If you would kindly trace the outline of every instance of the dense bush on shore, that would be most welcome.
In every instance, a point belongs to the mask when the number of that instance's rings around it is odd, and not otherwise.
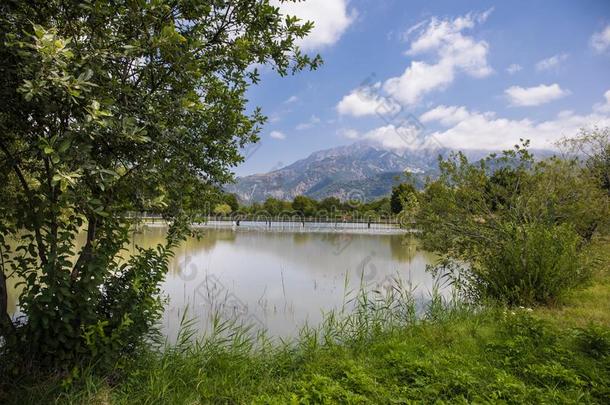
[[[414,214],[424,247],[444,255],[445,259],[437,269],[456,282],[469,299],[512,305],[543,305],[556,304],[573,289],[581,287],[589,276],[592,267],[589,245],[594,235],[605,232],[610,214],[608,192],[603,187],[603,176],[590,168],[591,161],[606,153],[609,144],[606,132],[604,148],[596,149],[584,164],[576,158],[536,161],[527,149],[527,142],[500,155],[493,154],[480,162],[470,162],[460,152],[440,162],[441,177],[428,183],[425,189],[418,197]]]

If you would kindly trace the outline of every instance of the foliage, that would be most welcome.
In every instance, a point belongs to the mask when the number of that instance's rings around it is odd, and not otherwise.
[[[497,241],[496,253],[483,256],[473,267],[472,282],[484,298],[488,298],[511,305],[531,305],[537,303],[552,304],[563,298],[565,293],[574,287],[581,285],[587,279],[588,273],[583,267],[579,257],[581,240],[572,227],[566,224],[555,226],[533,223],[516,226],[509,223],[503,233],[503,238]]]
[[[336,197],[327,197],[320,201],[318,204],[319,209],[328,213],[337,212],[342,206],[341,201]]]
[[[307,216],[311,216],[315,215],[318,207],[318,203],[313,199],[306,196],[296,196],[293,200],[292,205],[292,209],[301,215]]]
[[[223,197],[223,202],[228,205],[229,205],[230,209],[234,212],[238,211],[240,207],[239,204],[237,197],[235,194],[225,194]]]
[[[292,202],[270,197],[262,204],[254,203],[248,206],[244,205],[239,207],[239,211],[233,211],[234,217],[249,217],[261,219],[265,218],[282,216],[284,218],[296,219],[304,216],[308,218],[314,218],[318,220],[342,220],[348,218],[362,220],[381,220],[391,218],[390,205],[389,197],[383,198],[369,202],[351,201],[342,201],[335,197],[329,197],[319,201],[310,198],[305,196],[296,196]],[[295,205],[298,209],[294,209]]]
[[[406,206],[412,201],[412,196],[417,195],[417,191],[413,185],[409,182],[405,182],[393,187],[390,199],[390,202],[392,213],[397,214],[401,213]]]
[[[382,217],[387,217],[391,215],[391,204],[389,198],[385,197],[378,200],[373,201],[366,203],[361,206],[361,211],[367,213],[374,213]]]
[[[214,209],[214,214],[222,216],[226,216],[230,214],[232,211],[231,206],[227,204],[223,203],[224,204],[218,204]]]
[[[579,348],[588,355],[592,357],[598,357],[610,356],[610,330],[595,324],[590,324],[585,328],[580,328],[577,332]]]
[[[599,183],[600,187],[610,193],[610,127],[599,128],[595,128],[589,129],[582,129],[578,136],[564,139],[559,143],[570,152],[576,154],[578,158],[583,159],[587,169]]]
[[[166,272],[169,252],[185,232],[184,210],[205,200],[208,193],[231,179],[231,167],[243,160],[238,149],[256,139],[264,118],[258,108],[247,114],[245,91],[260,79],[255,65],[267,65],[282,75],[318,66],[321,60],[302,54],[295,41],[308,33],[313,25],[283,16],[268,0],[115,2],[50,0],[24,2],[3,2],[0,6],[0,179],[8,185],[8,194],[0,199],[1,293],[6,294],[5,277],[17,277],[25,284],[19,301],[24,315],[15,325],[7,316],[5,295],[0,297],[1,333],[6,343],[27,361],[10,364],[36,364],[63,368],[129,349],[158,315],[158,283]],[[128,239],[130,222],[127,212],[158,211],[173,223],[167,243],[156,250],[140,251],[126,262],[118,256]],[[77,240],[83,230],[84,242]]]
[[[457,270],[454,265],[446,275],[467,289],[471,297],[498,301],[511,305],[553,304],[587,278],[588,270],[581,259],[589,241],[608,215],[608,199],[591,176],[574,160],[552,159],[536,162],[528,151],[526,142],[523,148],[519,146],[498,156],[494,154],[479,162],[470,163],[461,152],[439,162],[441,177],[429,183],[420,198],[420,207],[416,215],[417,225],[421,229],[424,246],[460,263],[467,263],[467,269]]]
[[[276,216],[288,210],[291,210],[291,203],[284,201],[271,197],[269,197],[264,203],[260,211],[264,211],[267,215]],[[258,212],[254,211],[255,215]]]

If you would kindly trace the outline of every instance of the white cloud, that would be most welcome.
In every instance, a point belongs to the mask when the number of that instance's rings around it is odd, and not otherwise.
[[[576,115],[571,112],[564,112],[559,114],[553,119],[537,123],[529,119],[517,120],[496,117],[493,113],[482,114],[478,113],[472,114],[469,118],[442,132],[437,132],[432,135],[442,144],[450,148],[469,149],[480,149],[495,150],[509,148],[518,143],[520,139],[530,139],[532,148],[554,148],[556,142],[566,136],[571,136],[576,134],[580,128],[596,125],[605,126],[610,125],[610,116],[595,113],[584,115]]]
[[[557,68],[570,56],[566,53],[561,53],[539,61],[535,66],[538,71],[552,70]]]
[[[360,134],[357,130],[353,129],[341,129],[336,133],[340,136],[348,139],[355,140],[360,138]]]
[[[279,131],[272,131],[269,135],[271,138],[279,140],[283,140],[286,139],[286,135],[283,133]]]
[[[605,102],[603,103],[599,103],[595,105],[594,106],[594,111],[600,113],[606,113],[610,114],[610,90],[609,90],[604,93]]]
[[[299,45],[306,51],[314,50],[332,45],[337,42],[350,25],[354,22],[357,14],[354,8],[348,11],[348,0],[308,0],[305,2],[286,2],[282,3],[278,0],[272,0],[271,4],[280,8],[281,14],[299,17],[303,22],[310,21],[314,22],[314,27],[308,36],[299,41]]]
[[[510,75],[512,75],[522,70],[523,69],[521,65],[514,63],[510,65],[509,65],[506,70]]]
[[[537,106],[563,97],[569,94],[569,91],[561,89],[557,83],[550,85],[542,85],[526,88],[518,86],[513,86],[505,90],[505,93],[509,100],[512,106]]]
[[[474,149],[497,150],[510,148],[518,143],[520,139],[530,139],[532,148],[554,148],[557,141],[564,137],[575,135],[581,128],[595,126],[601,127],[610,126],[610,89],[604,94],[605,102],[594,105],[592,113],[581,115],[568,111],[559,112],[553,119],[537,122],[531,119],[516,120],[498,117],[494,112],[484,112],[468,111],[464,106],[439,106],[421,115],[421,120],[430,123],[437,122],[446,128],[437,131],[427,135],[427,139],[446,147],[456,149]],[[391,127],[381,127],[367,134],[369,138],[375,140],[383,146],[399,149],[405,149],[408,145],[401,141],[399,129]]]
[[[428,21],[427,28],[422,32],[421,28],[424,26],[421,23],[411,27],[409,34],[415,31],[420,31],[420,35],[412,42],[407,54],[414,55],[429,51],[436,51],[444,48],[456,40],[461,40],[465,39],[472,40],[472,37],[464,37],[460,32],[466,29],[472,29],[476,24],[480,24],[485,22],[492,11],[492,8],[483,13],[470,13],[464,16],[457,17],[453,20],[443,20],[433,17]]]
[[[294,103],[298,101],[298,97],[294,95],[288,98],[288,99],[284,101],[285,104],[289,104]]]
[[[354,90],[343,98],[336,106],[337,111],[342,115],[349,115],[357,117],[378,114],[384,115],[389,114],[397,114],[400,110],[400,106],[392,100],[379,95],[381,83],[377,83],[369,87],[362,87]]]
[[[390,124],[372,130],[363,135],[361,138],[377,144],[385,149],[401,150],[410,149],[416,149],[426,146],[421,143],[421,138],[418,138],[418,130],[414,127],[401,127]]]
[[[428,21],[427,20],[423,20],[413,25],[407,29],[401,37],[404,41],[408,41],[408,40],[412,33],[418,31],[422,27],[428,23]]]
[[[443,125],[448,126],[454,125],[470,117],[470,114],[465,107],[448,106],[440,105],[435,108],[426,112],[420,116],[420,122],[427,123],[437,121]]]
[[[489,46],[486,41],[477,41],[473,37],[464,35],[462,31],[473,28],[477,24],[483,23],[492,11],[488,10],[484,13],[476,14],[470,13],[452,20],[432,18],[425,24],[419,24],[411,28],[408,33],[419,32],[418,36],[411,42],[407,55],[413,56],[431,52],[438,60],[434,63],[428,63],[421,61],[412,61],[410,66],[406,68],[402,75],[398,77],[391,78],[384,83],[383,89],[399,102],[410,105],[415,104],[427,93],[445,88],[454,81],[455,75],[459,72],[463,72],[475,78],[481,78],[490,75],[493,71],[487,60]]]
[[[448,64],[441,63],[434,65],[430,65],[424,62],[413,61],[410,67],[406,69],[402,76],[389,79],[384,83],[384,89],[395,98],[399,101],[405,104],[416,104],[421,98],[425,94],[435,90],[446,88],[454,79],[454,72],[453,67]]]
[[[603,53],[610,48],[610,23],[601,31],[593,34],[590,40],[590,44],[593,48],[593,49],[599,53]]]
[[[304,130],[309,129],[320,123],[321,121],[317,116],[313,115],[312,115],[308,122],[301,123],[296,126],[297,131],[298,130]]]

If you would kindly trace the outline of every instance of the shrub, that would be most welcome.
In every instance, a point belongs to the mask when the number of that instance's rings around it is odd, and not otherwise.
[[[496,252],[489,252],[480,258],[480,261],[471,267],[473,286],[482,296],[511,305],[531,306],[537,304],[553,304],[571,289],[578,286],[588,275],[588,271],[582,267],[578,259],[581,240],[570,225],[548,226],[544,224],[533,223],[520,226],[509,225]]]
[[[109,232],[108,237],[115,240],[98,251],[99,256],[88,265],[84,274],[75,282],[70,272],[63,270],[44,276],[42,286],[31,267],[25,265],[19,257],[11,262],[16,272],[23,280],[23,291],[20,297],[20,305],[28,318],[20,318],[15,322],[14,339],[7,342],[5,350],[34,366],[55,366],[61,368],[68,364],[81,365],[95,359],[100,366],[112,366],[120,356],[132,353],[158,320],[163,308],[159,285],[167,272],[172,250],[182,238],[182,231],[169,231],[167,245],[160,245],[155,249],[140,249],[122,264],[117,256],[128,239],[128,233],[125,227],[122,231]],[[71,263],[68,257],[73,241],[58,249],[66,267]]]
[[[581,253],[600,227],[608,213],[608,197],[599,185],[577,161],[553,158],[536,162],[528,151],[527,142],[512,151],[506,151],[500,156],[493,155],[473,164],[461,152],[439,163],[441,174],[437,180],[428,183],[420,198],[416,219],[425,248],[440,253],[445,261],[435,269],[454,281],[468,298],[491,300],[511,305],[553,304],[561,300],[567,292],[583,283],[589,274]]]

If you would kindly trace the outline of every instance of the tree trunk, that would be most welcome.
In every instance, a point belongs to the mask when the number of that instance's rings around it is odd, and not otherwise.
[[[0,269],[0,336],[1,336],[8,340],[9,336],[13,336],[15,329],[13,323],[8,313],[8,294],[6,280],[3,269]]]
[[[97,221],[92,214],[88,219],[87,237],[86,242],[76,263],[75,264],[71,273],[71,277],[73,281],[77,279],[79,275],[83,268],[87,265],[91,258],[93,246],[93,242],[96,236],[97,225]]]

